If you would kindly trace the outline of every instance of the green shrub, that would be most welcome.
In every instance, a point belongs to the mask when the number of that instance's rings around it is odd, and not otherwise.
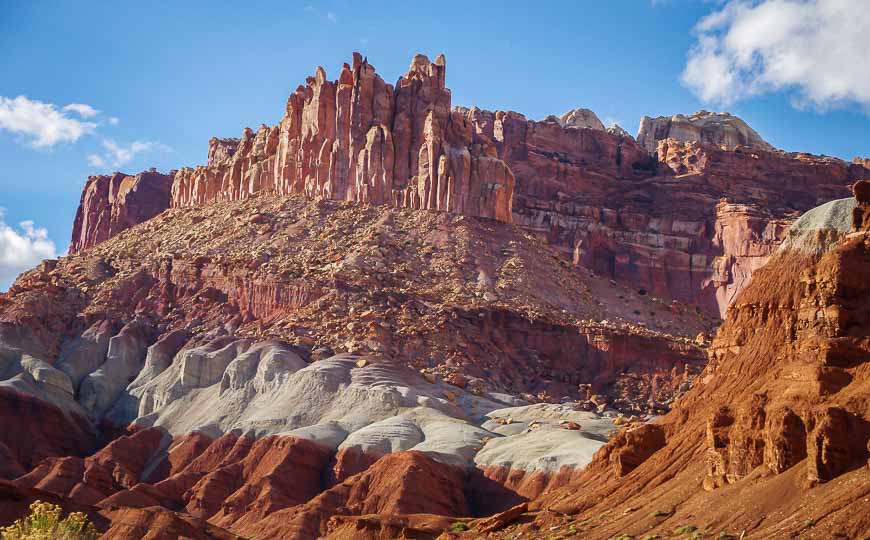
[[[697,531],[697,527],[693,525],[683,525],[683,526],[676,528],[674,531],[675,534],[685,534],[692,533],[696,531]]]
[[[85,514],[80,512],[70,513],[64,520],[59,519],[63,510],[59,506],[36,500],[29,508],[29,514],[24,518],[18,520],[10,526],[0,529],[0,539],[5,540],[96,540],[98,533]]]
[[[449,531],[452,532],[459,532],[468,531],[469,527],[466,523],[462,522],[455,522],[450,526]]]

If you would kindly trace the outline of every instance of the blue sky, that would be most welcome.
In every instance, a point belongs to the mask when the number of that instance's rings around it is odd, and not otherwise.
[[[415,53],[447,55],[447,85],[452,89],[454,105],[516,110],[535,120],[576,107],[592,108],[606,124],[615,121],[634,134],[641,116],[694,112],[699,109],[728,110],[742,117],[776,147],[850,158],[870,154],[868,79],[840,65],[843,53],[855,71],[870,73],[870,39],[854,39],[843,27],[843,14],[828,9],[830,4],[861,9],[860,0],[769,0],[746,3],[675,0],[616,0],[609,2],[354,2],[338,0],[323,2],[24,2],[0,0],[0,207],[6,208],[0,224],[0,291],[8,285],[15,257],[32,261],[52,240],[57,251],[65,252],[82,185],[89,174],[139,171],[152,166],[162,170],[204,163],[210,136],[238,136],[244,127],[279,121],[287,95],[321,64],[332,79],[354,50],[362,52],[389,83],[403,73]],[[26,118],[2,125],[2,105],[21,114],[19,96],[50,105],[59,116],[76,124],[36,136]],[[870,35],[866,14],[846,18],[855,36]],[[836,59],[813,56],[832,39],[838,40]],[[793,39],[790,21],[812,35]],[[750,63],[743,62],[746,49],[758,53]],[[9,247],[13,233],[27,242]],[[786,10],[781,4],[792,3],[804,11]],[[697,69],[684,77],[689,59]],[[791,69],[772,69],[774,61]],[[759,70],[758,58],[771,64]]]

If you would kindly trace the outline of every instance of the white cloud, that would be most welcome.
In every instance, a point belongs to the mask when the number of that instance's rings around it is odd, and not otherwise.
[[[701,19],[695,27],[697,42],[689,52],[681,81],[703,101],[724,105],[769,92],[787,91],[796,107],[812,106],[820,109],[857,104],[870,114],[870,38],[870,11],[866,0],[731,0],[720,9]]]
[[[168,147],[162,144],[148,141],[135,141],[126,146],[122,145],[111,139],[103,139],[102,144],[104,151],[102,154],[91,154],[87,156],[88,163],[93,167],[98,168],[112,168],[116,169],[129,163],[139,154],[150,152],[156,150],[169,151]]]
[[[73,104],[66,105],[63,109],[65,111],[71,111],[76,113],[83,118],[90,118],[96,116],[101,112],[86,104],[73,103]]]
[[[116,125],[119,123],[119,119],[116,117],[108,117],[107,119],[107,123],[111,125]]]
[[[19,96],[13,99],[0,96],[0,129],[29,138],[32,146],[40,148],[47,148],[63,142],[74,142],[84,135],[93,132],[98,124],[79,120],[70,116],[66,113],[75,109],[58,110],[54,104],[31,100],[24,96]],[[92,110],[89,106],[78,104],[72,104],[77,107],[87,107]]]
[[[44,228],[35,226],[33,222],[29,220],[20,222],[17,230],[4,222],[4,210],[0,207],[0,290],[6,290],[15,278],[22,272],[37,265],[43,259],[57,257],[55,244],[48,237],[48,231]]]

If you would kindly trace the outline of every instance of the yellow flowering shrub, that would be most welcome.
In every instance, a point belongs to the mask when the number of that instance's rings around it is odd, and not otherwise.
[[[80,512],[70,513],[64,520],[60,519],[62,511],[60,506],[36,500],[29,508],[29,514],[24,518],[18,520],[10,526],[0,529],[0,539],[5,540],[94,540],[98,537],[98,533],[85,514]]]

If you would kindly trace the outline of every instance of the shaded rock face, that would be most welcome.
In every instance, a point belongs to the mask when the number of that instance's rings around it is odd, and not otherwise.
[[[93,429],[82,414],[66,414],[58,407],[40,398],[23,394],[3,387],[0,391],[0,419],[6,433],[0,443],[0,478],[14,478],[33,468],[43,459],[61,456],[76,456],[85,454],[92,449],[95,443]]]
[[[394,86],[384,82],[369,62],[356,53],[352,65],[345,64],[337,81],[328,80],[322,67],[289,97],[283,120],[273,127],[262,126],[256,133],[247,129],[234,151],[229,140],[211,140],[208,166],[179,171],[172,189],[172,207],[183,207],[218,200],[234,200],[260,192],[279,194],[302,193],[311,198],[324,198],[449,212],[509,222],[514,178],[509,168],[495,156],[493,148],[473,143],[470,125],[451,113],[451,93],[445,86],[446,67],[443,55],[432,62],[422,54],[415,56],[407,73]]]
[[[151,218],[168,208],[173,176],[158,173],[153,170],[132,176],[121,173],[105,176],[90,176],[85,186],[73,226],[70,254],[86,249],[111,237],[128,228]]]
[[[727,150],[707,144],[666,140],[659,143],[658,163],[650,161],[644,150],[630,138],[620,138],[594,130],[562,130],[555,124],[527,122],[516,114],[472,112],[480,131],[494,123],[493,133],[512,133],[496,143],[501,157],[508,163],[516,177],[513,212],[515,223],[542,236],[576,263],[659,296],[693,304],[710,314],[723,316],[729,305],[778,246],[790,223],[801,213],[829,200],[848,196],[851,182],[870,174],[863,166],[825,157],[741,149]]]
[[[642,117],[637,136],[638,143],[651,154],[657,151],[659,140],[672,139],[683,142],[696,142],[734,149],[738,145],[760,150],[774,151],[774,147],[762,139],[759,134],[740,118],[727,113],[716,113],[703,110],[687,116],[680,114],[669,117],[664,116],[653,118],[646,116]]]

